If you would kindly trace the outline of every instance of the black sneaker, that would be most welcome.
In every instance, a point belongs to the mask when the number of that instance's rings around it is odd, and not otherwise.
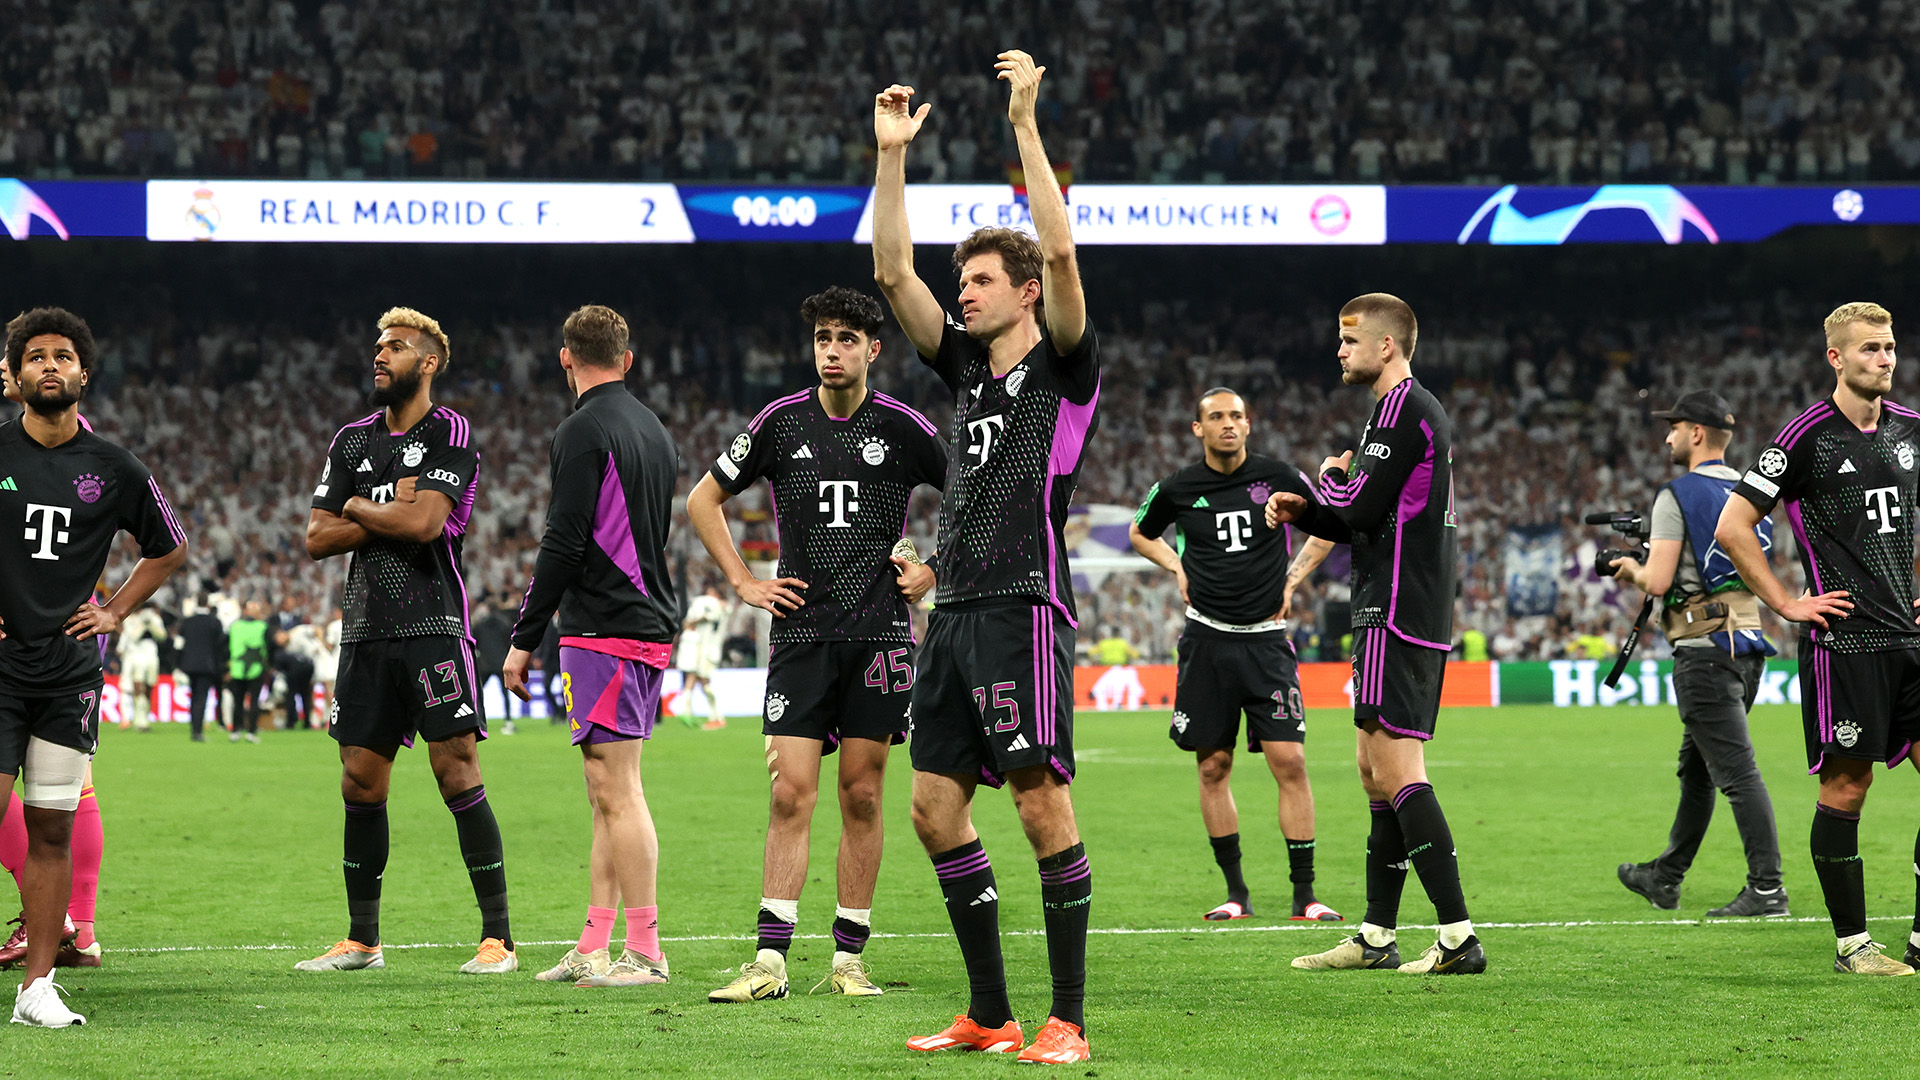
[[[1401,973],[1447,975],[1484,973],[1487,968],[1487,957],[1477,936],[1468,936],[1456,949],[1447,949],[1437,941],[1420,958],[1402,965],[1398,968]]]
[[[1902,961],[1912,968],[1920,969],[1920,946],[1916,946],[1909,938]]]
[[[1678,910],[1680,890],[1678,884],[1664,884],[1657,881],[1649,864],[1626,863],[1619,866],[1617,873],[1622,884],[1631,891],[1646,898],[1655,908],[1663,910]]]
[[[1734,899],[1724,906],[1709,910],[1706,914],[1710,918],[1760,917],[1764,918],[1785,917],[1789,915],[1787,894],[1783,886],[1776,886],[1773,890],[1762,892],[1749,885],[1742,890]]]

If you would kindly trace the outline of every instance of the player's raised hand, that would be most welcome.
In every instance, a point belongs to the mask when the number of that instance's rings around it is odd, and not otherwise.
[[[874,125],[878,150],[883,151],[904,147],[917,135],[931,108],[931,103],[922,104],[917,111],[911,109],[914,87],[893,84],[876,95]]]
[[[749,578],[735,587],[736,594],[747,604],[767,611],[778,619],[805,605],[797,589],[803,591],[809,586],[798,578],[781,578],[764,581],[754,578]]]
[[[996,78],[1009,82],[1011,89],[1007,119],[1015,125],[1035,123],[1035,113],[1040,82],[1046,68],[1035,65],[1032,56],[1020,50],[1011,50],[998,54]]]
[[[1307,507],[1307,501],[1303,496],[1290,492],[1280,491],[1271,495],[1266,505],[1265,520],[1268,528],[1277,528],[1281,525],[1295,521]]]
[[[1822,629],[1828,629],[1828,616],[1839,620],[1848,617],[1853,606],[1846,591],[1836,591],[1814,596],[1809,591],[1788,602],[1776,611],[1783,620],[1799,623],[1811,622]]]
[[[901,556],[893,556],[889,559],[896,567],[898,587],[909,605],[917,605],[934,586],[937,578],[931,568],[920,562],[907,559]]]
[[[81,641],[112,633],[119,628],[121,621],[112,611],[88,601],[83,604],[65,624],[65,634]]]
[[[1336,457],[1329,457],[1324,459],[1318,471],[1320,476],[1329,471],[1336,469],[1345,472],[1350,468],[1353,457],[1353,451],[1349,450]]]

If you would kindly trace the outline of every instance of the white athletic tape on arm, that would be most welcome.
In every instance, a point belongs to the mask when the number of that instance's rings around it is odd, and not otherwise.
[[[90,755],[35,737],[29,737],[22,770],[23,789],[22,800],[25,805],[43,809],[71,811],[77,808]]]

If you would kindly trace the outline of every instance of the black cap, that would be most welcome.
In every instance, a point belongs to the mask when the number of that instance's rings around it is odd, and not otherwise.
[[[1656,418],[1672,421],[1683,420],[1709,427],[1724,430],[1732,430],[1735,425],[1735,417],[1728,402],[1719,394],[1709,390],[1693,390],[1683,394],[1670,409],[1653,411],[1651,415]]]

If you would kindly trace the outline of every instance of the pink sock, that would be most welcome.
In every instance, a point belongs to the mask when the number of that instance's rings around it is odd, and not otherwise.
[[[89,787],[82,791],[74,819],[71,844],[73,873],[69,915],[76,923],[92,923],[95,919],[96,899],[103,853],[104,839],[101,817],[93,788]]]
[[[616,912],[611,908],[589,906],[587,918],[577,946],[577,951],[584,955],[609,946]]]
[[[625,914],[627,935],[625,944],[628,949],[652,959],[661,959],[657,919],[657,906],[625,908]]]
[[[0,820],[0,865],[12,874],[19,888],[24,889],[23,878],[27,842],[22,805],[17,795],[10,792],[3,816]]]

